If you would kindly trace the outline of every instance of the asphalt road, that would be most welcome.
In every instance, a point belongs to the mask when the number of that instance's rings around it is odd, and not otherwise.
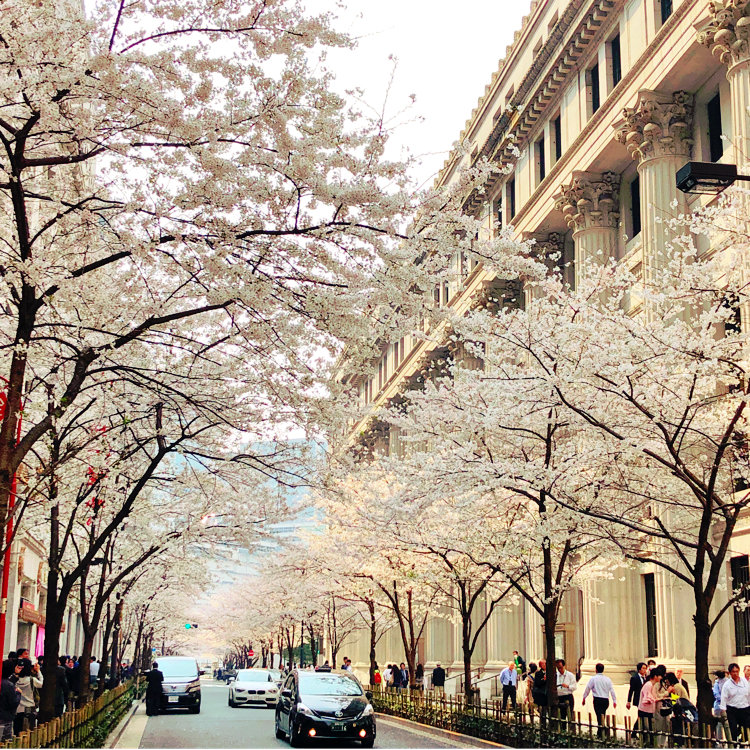
[[[274,732],[274,713],[272,709],[249,707],[230,708],[227,704],[228,688],[223,684],[211,680],[202,682],[202,712],[196,716],[180,710],[148,718],[138,746],[144,748],[290,748],[286,741],[276,739]],[[432,735],[428,729],[388,717],[378,717],[375,748],[435,748],[492,747],[491,743],[483,743],[458,736]],[[327,744],[316,744],[309,747],[350,747],[345,743]],[[142,721],[145,717],[141,705],[136,718]]]

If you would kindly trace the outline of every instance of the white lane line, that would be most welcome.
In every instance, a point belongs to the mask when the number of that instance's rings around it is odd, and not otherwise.
[[[457,738],[465,738],[466,736],[452,731],[439,728],[434,728],[435,731],[426,731],[415,728],[415,723],[399,717],[385,716],[377,714],[377,724],[389,724],[394,727],[399,728],[422,737],[444,742],[458,748],[477,748],[476,744],[469,744],[460,742]],[[477,738],[470,738],[475,742],[480,743],[489,747],[507,747],[487,740]],[[418,724],[416,726],[428,726]]]

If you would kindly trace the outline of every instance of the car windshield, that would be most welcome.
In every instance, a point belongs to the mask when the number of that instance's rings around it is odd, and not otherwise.
[[[198,671],[197,662],[193,659],[186,658],[184,659],[173,659],[158,661],[159,665],[158,669],[162,672],[167,680],[169,679],[183,677],[192,677],[194,678],[198,676]]]
[[[272,681],[271,675],[267,671],[261,670],[246,669],[239,671],[236,678],[238,682],[268,682]]]
[[[301,695],[334,696],[359,696],[363,694],[362,688],[356,679],[352,676],[335,674],[313,673],[313,674],[299,674]]]

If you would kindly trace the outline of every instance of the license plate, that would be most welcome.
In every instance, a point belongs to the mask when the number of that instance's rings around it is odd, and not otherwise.
[[[169,696],[168,698],[168,702],[171,703],[178,703],[179,701],[179,696]]]
[[[332,731],[345,731],[346,727],[347,726],[343,723],[339,722],[336,722],[331,725],[332,729]]]

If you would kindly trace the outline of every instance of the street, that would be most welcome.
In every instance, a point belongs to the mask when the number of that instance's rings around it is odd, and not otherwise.
[[[289,745],[286,741],[276,739],[274,732],[274,710],[252,707],[230,708],[227,704],[227,686],[211,679],[202,683],[202,707],[199,716],[179,711],[152,717],[145,717],[145,707],[141,704],[115,748],[284,748],[288,750]],[[378,716],[376,748],[454,748],[497,747],[492,744],[466,737],[445,734],[434,736],[428,728],[411,724],[402,720]],[[337,742],[336,747],[352,746]],[[330,742],[317,747],[331,747]]]

